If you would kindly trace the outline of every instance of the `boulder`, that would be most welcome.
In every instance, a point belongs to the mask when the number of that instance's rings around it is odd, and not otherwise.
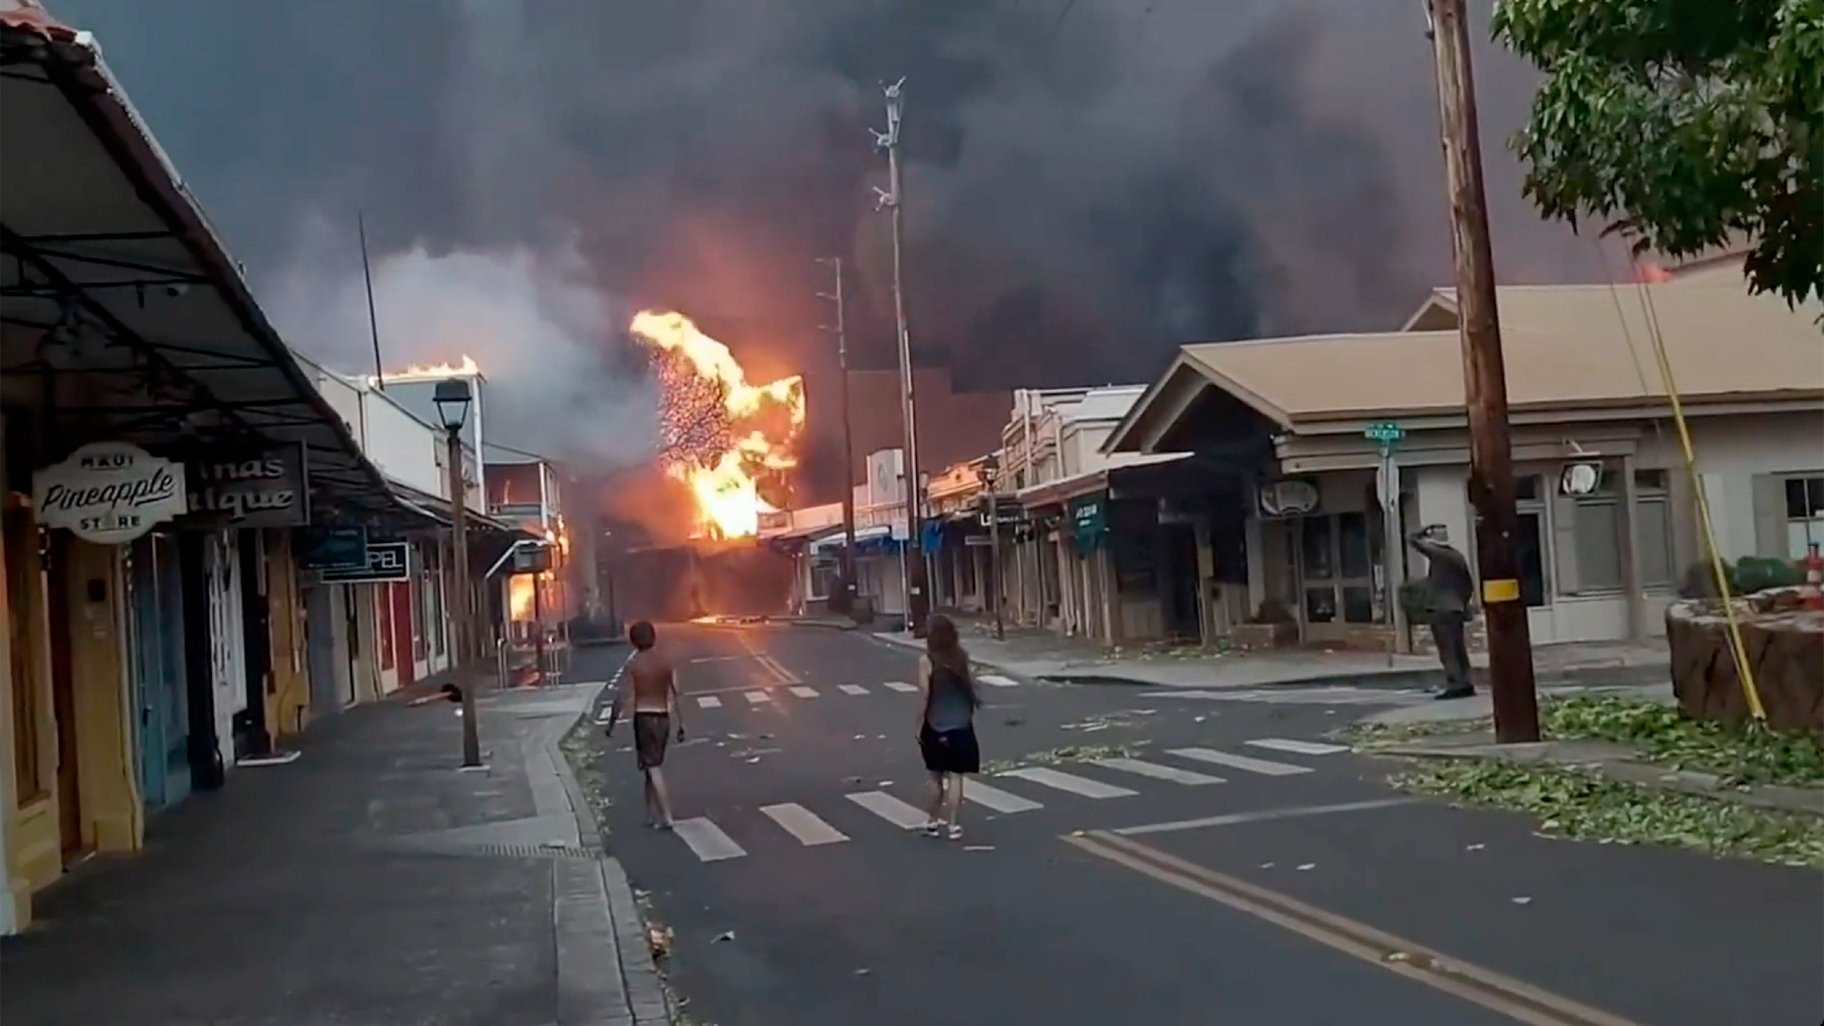
[[[1732,600],[1748,664],[1770,724],[1778,729],[1824,731],[1824,612],[1803,608],[1803,590],[1777,587]],[[1681,710],[1693,717],[1738,721],[1748,717],[1748,707],[1729,641],[1728,619],[1720,603],[1712,599],[1674,602],[1665,612],[1673,688]]]

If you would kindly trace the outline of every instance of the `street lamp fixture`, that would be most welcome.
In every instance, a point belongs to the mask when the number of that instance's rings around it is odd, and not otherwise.
[[[465,422],[472,399],[471,387],[468,381],[461,379],[447,379],[436,383],[433,398],[443,428],[450,433],[460,432]]]
[[[472,401],[471,385],[466,379],[453,378],[440,381],[435,386],[433,401],[446,434],[448,486],[451,509],[453,561],[453,589],[456,602],[456,643],[454,673],[460,683],[463,710],[462,767],[469,770],[482,768],[475,690],[479,680],[472,663],[480,650],[480,633],[474,617],[474,605],[469,580],[469,556],[467,542],[467,496],[463,473],[460,434]]]

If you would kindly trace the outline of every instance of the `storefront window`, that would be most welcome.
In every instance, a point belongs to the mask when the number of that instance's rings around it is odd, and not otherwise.
[[[1332,517],[1305,517],[1301,522],[1301,540],[1305,577],[1325,580],[1334,576],[1332,553]]]
[[[1380,553],[1375,522],[1366,513],[1355,512],[1302,518],[1299,531],[1306,621],[1312,623],[1341,622],[1363,624],[1378,622],[1374,600],[1375,570]]]
[[[827,598],[836,590],[840,569],[839,564],[832,560],[819,560],[813,562],[811,566],[810,598],[816,599]]]
[[[1370,553],[1370,535],[1367,516],[1362,513],[1344,513],[1337,517],[1340,556],[1341,576],[1347,578],[1371,577],[1372,573],[1372,563]]]

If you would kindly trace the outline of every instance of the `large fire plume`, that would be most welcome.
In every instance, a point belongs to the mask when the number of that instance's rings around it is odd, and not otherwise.
[[[652,347],[661,389],[661,463],[667,473],[688,486],[696,503],[699,535],[727,539],[757,534],[760,514],[773,508],[760,495],[760,478],[797,466],[796,446],[804,426],[806,413],[802,377],[794,375],[761,385],[750,384],[743,369],[725,345],[700,331],[688,317],[678,312],[641,311],[629,325],[633,337]]]

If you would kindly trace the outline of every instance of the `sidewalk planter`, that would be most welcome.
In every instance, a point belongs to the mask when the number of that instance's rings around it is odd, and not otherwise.
[[[1232,628],[1232,640],[1235,647],[1242,651],[1255,651],[1294,646],[1298,640],[1298,626],[1295,622],[1242,623]]]
[[[1734,609],[1756,687],[1771,725],[1778,729],[1824,731],[1824,612],[1802,609],[1802,588],[1781,588],[1758,592],[1734,601]],[[1673,688],[1681,710],[1692,717],[1738,721],[1749,715],[1730,642],[1728,620],[1719,602],[1687,599],[1668,606],[1666,617]]]

